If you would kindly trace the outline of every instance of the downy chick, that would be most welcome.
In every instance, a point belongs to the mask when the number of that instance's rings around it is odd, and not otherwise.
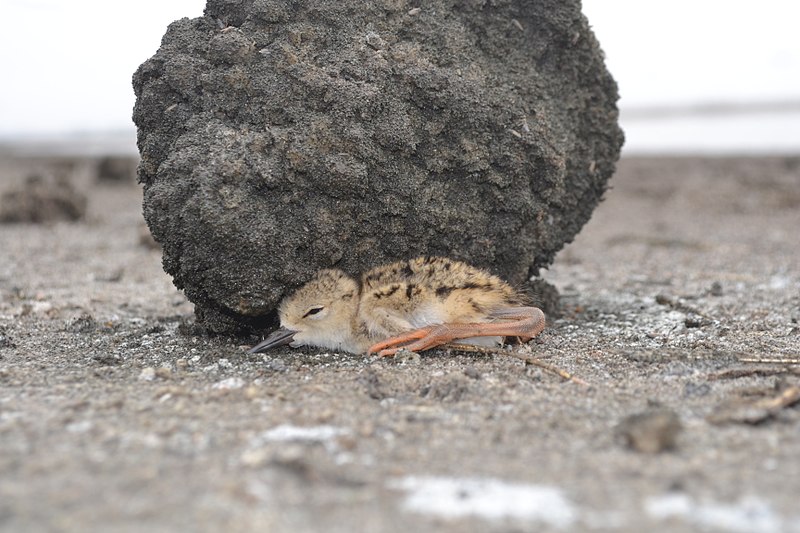
[[[375,268],[362,275],[359,283],[339,270],[322,270],[297,291],[283,300],[279,307],[280,329],[249,351],[254,354],[285,343],[296,347],[305,345],[357,353],[378,353],[383,356],[392,355],[403,348],[420,352],[455,340],[468,344],[499,345],[505,336],[516,336],[528,340],[541,332],[545,324],[544,314],[538,308],[522,306],[521,297],[512,287],[498,277],[462,262],[439,257],[420,257]]]

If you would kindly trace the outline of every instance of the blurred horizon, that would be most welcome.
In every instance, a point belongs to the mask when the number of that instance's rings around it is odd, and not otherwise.
[[[750,2],[735,0],[707,0],[702,3],[685,0],[656,5],[630,0],[583,0],[583,10],[606,55],[606,64],[620,87],[620,122],[627,135],[623,154],[664,153],[777,154],[800,153],[800,44],[795,43],[793,24],[800,16],[800,4],[792,0],[764,0],[756,11]],[[14,75],[11,83],[0,84],[0,147],[27,150],[136,153],[134,126],[130,118],[134,101],[130,78],[139,64],[154,54],[169,23],[183,16],[200,17],[205,4],[204,0],[174,0],[168,3],[144,0],[132,5],[85,0],[64,4],[56,0],[10,0],[5,12],[14,22],[0,36],[0,67]],[[36,21],[36,39],[32,39],[28,22]]]
[[[647,106],[621,110],[620,123],[627,138],[621,155],[795,155],[800,154],[800,102],[755,102],[751,104],[716,103],[681,106]],[[27,132],[19,134],[0,133],[0,150],[22,155],[34,154],[99,156],[104,155],[138,155],[135,126],[103,130],[80,130],[57,132]]]

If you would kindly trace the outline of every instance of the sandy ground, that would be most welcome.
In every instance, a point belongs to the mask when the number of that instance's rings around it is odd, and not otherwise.
[[[516,531],[587,530],[610,531],[800,531],[800,391],[800,159],[623,159],[606,200],[577,240],[562,252],[545,277],[562,291],[564,311],[532,345],[529,353],[586,381],[586,387],[509,356],[436,352],[395,360],[287,350],[250,356],[234,341],[197,335],[192,326],[192,307],[161,270],[159,251],[140,244],[140,190],[133,184],[94,183],[92,161],[78,161],[69,171],[73,185],[88,196],[88,212],[81,222],[0,225],[0,531],[366,531]],[[13,189],[35,167],[50,172],[52,160],[16,159],[7,154],[0,159],[0,190]]]

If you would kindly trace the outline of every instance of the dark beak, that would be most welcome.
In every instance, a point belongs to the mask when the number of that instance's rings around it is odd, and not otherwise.
[[[275,347],[288,344],[292,342],[294,335],[298,332],[281,327],[277,330],[273,332],[264,340],[249,350],[248,353],[259,353]]]

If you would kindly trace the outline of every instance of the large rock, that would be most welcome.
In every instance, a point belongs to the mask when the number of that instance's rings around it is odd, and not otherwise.
[[[463,2],[386,0],[208,0],[204,18],[178,20],[170,26],[156,55],[144,63],[133,76],[137,100],[134,113],[141,156],[139,179],[144,185],[144,215],[155,237],[163,245],[165,269],[195,304],[199,322],[213,331],[228,333],[263,328],[279,300],[320,268],[335,266],[353,273],[386,261],[424,254],[446,255],[488,268],[518,285],[552,262],[555,253],[579,231],[603,195],[624,138],[617,124],[617,87],[604,66],[602,53],[576,0],[476,0]]]

